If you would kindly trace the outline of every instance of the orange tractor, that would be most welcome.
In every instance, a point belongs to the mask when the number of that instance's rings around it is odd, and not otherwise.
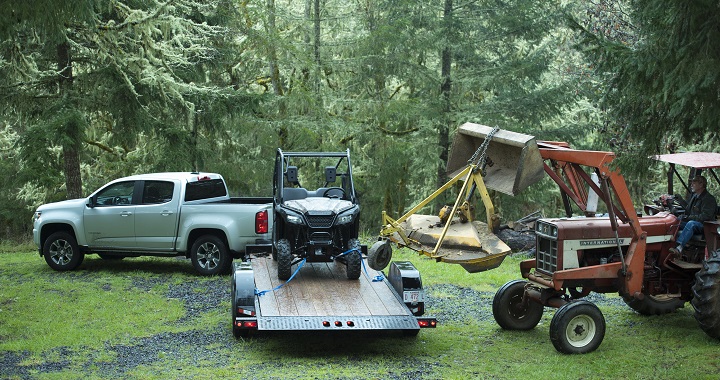
[[[705,222],[705,234],[694,238],[682,258],[675,258],[668,250],[674,246],[682,209],[665,207],[661,202],[645,207],[647,214],[643,215],[635,210],[625,181],[619,171],[611,166],[616,155],[609,152],[572,150],[565,143],[537,142],[545,171],[560,187],[566,210],[566,217],[541,219],[536,222],[536,257],[520,263],[522,279],[508,282],[497,291],[493,301],[493,313],[496,321],[503,329],[526,330],[534,328],[540,320],[545,306],[558,308],[550,324],[550,338],[555,348],[562,353],[586,353],[595,350],[602,342],[606,328],[603,314],[597,306],[583,298],[592,292],[620,294],[627,305],[642,315],[657,315],[673,312],[690,300],[695,310],[695,317],[702,329],[711,337],[720,338],[720,225],[717,221]],[[720,154],[686,153],[658,156],[658,160],[670,163],[668,192],[673,195],[672,174],[676,175],[689,191],[675,167],[677,163],[690,167],[690,178],[706,171],[718,180],[713,169],[720,167]],[[598,198],[605,204],[606,213],[597,214]],[[573,216],[572,202],[580,211],[580,216]]]

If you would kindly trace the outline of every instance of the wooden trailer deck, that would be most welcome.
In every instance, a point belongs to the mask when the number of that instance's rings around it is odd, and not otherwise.
[[[255,303],[259,330],[328,330],[332,329],[375,330],[379,329],[418,330],[418,322],[384,276],[382,281],[373,282],[374,277],[383,274],[365,265],[359,280],[347,280],[344,264],[333,262],[312,263],[306,262],[293,279],[281,288],[255,297]],[[260,257],[252,260],[256,288],[260,291],[273,289],[283,283],[277,276],[277,263],[269,257]]]

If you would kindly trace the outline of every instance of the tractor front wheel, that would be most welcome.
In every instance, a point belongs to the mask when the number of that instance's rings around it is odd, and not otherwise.
[[[380,271],[386,268],[389,264],[391,260],[392,256],[392,248],[390,244],[389,240],[384,239],[376,242],[372,245],[368,251],[368,266],[375,270]]]
[[[544,307],[540,304],[528,299],[524,300],[525,286],[528,281],[520,280],[515,280],[507,283],[499,289],[494,297],[492,307],[494,317],[499,326],[504,329],[511,330],[529,330],[535,327],[539,322],[542,317]]]
[[[557,351],[567,354],[582,354],[591,352],[598,348],[604,337],[606,325],[605,320],[599,308],[589,301],[582,300],[568,303],[559,308],[552,320],[550,326],[550,338]]]
[[[720,249],[711,253],[709,258],[703,262],[703,266],[701,270],[696,273],[696,280],[692,288],[693,296],[691,303],[695,310],[694,316],[702,329],[707,335],[716,339],[720,339]]]

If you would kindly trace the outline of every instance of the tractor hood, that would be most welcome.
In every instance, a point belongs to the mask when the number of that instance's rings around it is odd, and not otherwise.
[[[312,197],[298,200],[292,200],[284,202],[284,206],[291,208],[302,213],[327,212],[329,211],[338,214],[343,211],[353,207],[353,202],[344,200],[320,197]]]

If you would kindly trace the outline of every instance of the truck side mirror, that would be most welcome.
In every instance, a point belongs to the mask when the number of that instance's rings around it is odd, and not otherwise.
[[[89,198],[87,203],[86,206],[90,208],[94,208],[95,207],[97,203],[97,199],[96,196],[93,196]]]

